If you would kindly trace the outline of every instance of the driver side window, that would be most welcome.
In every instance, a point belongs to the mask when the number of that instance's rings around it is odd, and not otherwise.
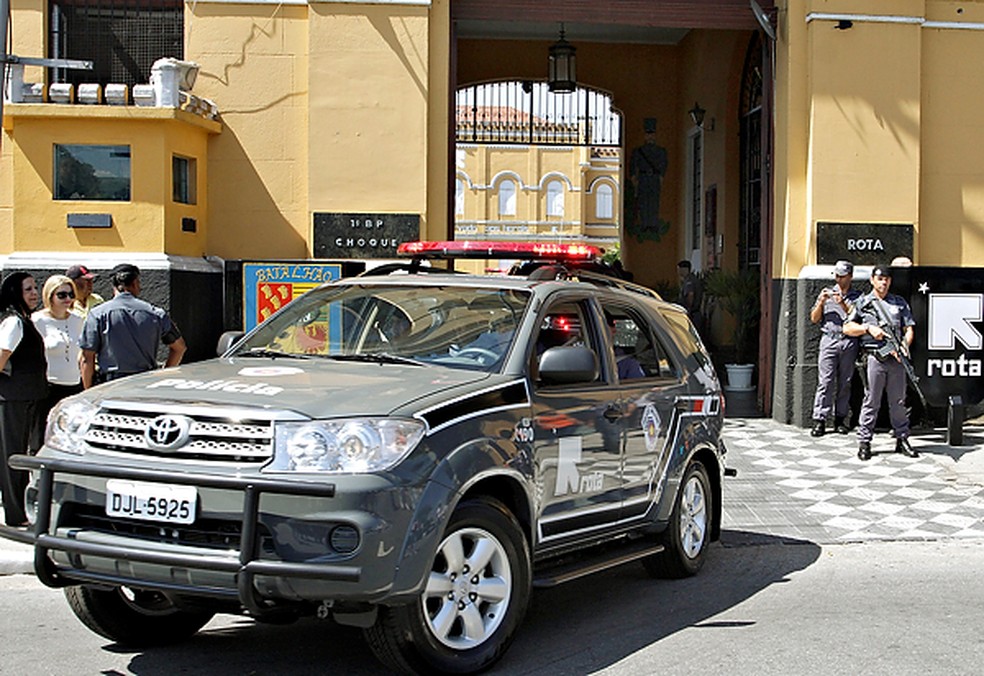
[[[539,367],[545,353],[553,348],[568,347],[585,347],[594,352],[596,363],[601,363],[598,359],[598,342],[591,330],[590,316],[587,305],[582,302],[562,302],[550,306],[540,320],[539,327],[531,357],[531,371],[534,375],[534,380],[539,380]],[[597,381],[600,373],[594,380]]]

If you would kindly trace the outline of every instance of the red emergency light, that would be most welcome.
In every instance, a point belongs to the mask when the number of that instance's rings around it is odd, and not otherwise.
[[[408,242],[400,244],[397,251],[398,255],[407,257],[445,259],[451,258],[474,259],[503,258],[527,260],[578,261],[599,260],[604,252],[601,248],[590,245],[524,242],[507,242],[463,240],[461,241],[422,241]]]

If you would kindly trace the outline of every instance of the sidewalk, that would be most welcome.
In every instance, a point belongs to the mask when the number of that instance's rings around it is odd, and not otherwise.
[[[738,470],[738,477],[726,480],[724,502],[725,543],[740,544],[775,537],[824,543],[878,540],[922,540],[984,537],[984,427],[965,425],[963,447],[947,446],[945,429],[915,431],[909,440],[922,456],[912,460],[894,452],[894,440],[889,433],[877,433],[872,445],[874,457],[866,463],[857,459],[857,436],[828,434],[820,438],[811,437],[808,429],[781,424],[771,419],[728,417],[724,436],[728,449],[727,465]]]

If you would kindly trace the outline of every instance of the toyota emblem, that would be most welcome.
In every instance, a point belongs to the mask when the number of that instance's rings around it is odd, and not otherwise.
[[[155,450],[166,451],[172,450],[184,444],[189,437],[192,420],[184,416],[166,415],[155,417],[149,424],[145,433],[145,438],[149,446]]]

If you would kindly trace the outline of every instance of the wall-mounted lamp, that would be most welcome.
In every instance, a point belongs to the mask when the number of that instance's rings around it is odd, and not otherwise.
[[[700,107],[699,103],[695,101],[694,107],[688,111],[693,124],[698,127],[703,127],[706,110]]]
[[[548,87],[550,92],[557,93],[573,93],[576,88],[576,48],[565,40],[565,32],[562,23],[559,40],[551,46],[548,51],[549,62],[548,67]]]

